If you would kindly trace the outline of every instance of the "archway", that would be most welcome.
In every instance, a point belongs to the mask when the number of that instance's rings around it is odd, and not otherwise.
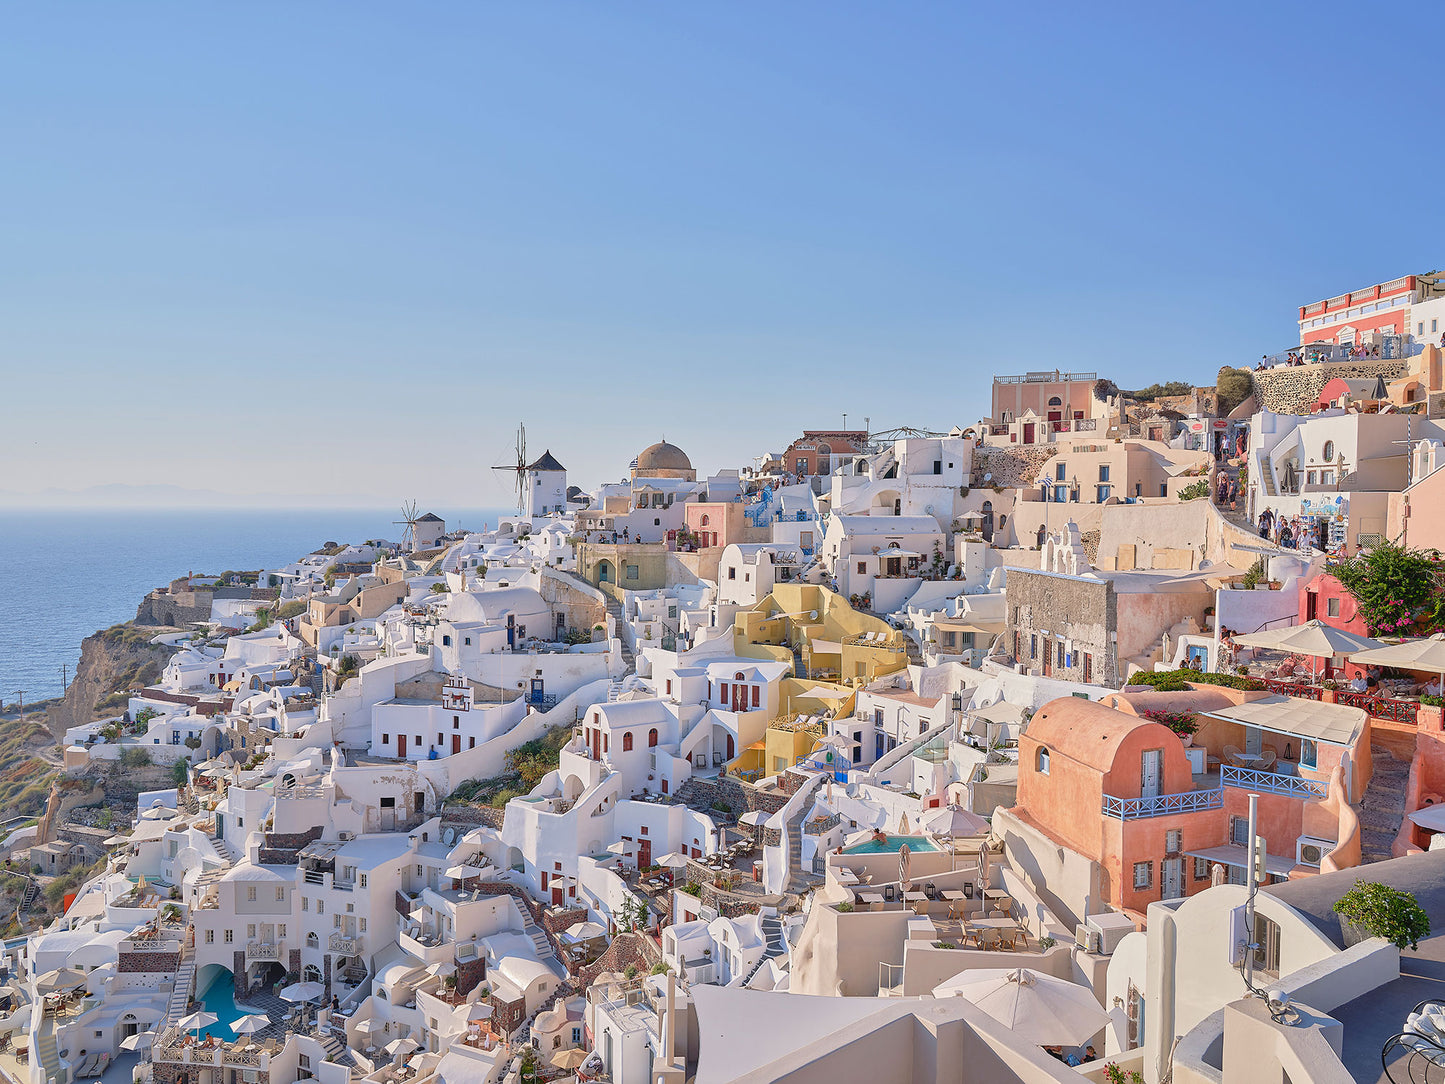
[[[302,977],[302,981],[320,983],[322,980],[322,973],[319,967],[314,964],[308,964],[303,968]]]
[[[610,561],[604,560],[598,563],[596,569],[597,583],[615,582],[615,569]]]

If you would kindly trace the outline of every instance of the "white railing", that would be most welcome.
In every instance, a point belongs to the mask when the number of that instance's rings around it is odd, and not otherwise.
[[[1175,813],[1200,811],[1221,808],[1223,800],[1223,787],[1136,798],[1125,798],[1104,794],[1101,810],[1104,816],[1122,820],[1145,818]]]
[[[1225,766],[1221,770],[1221,785],[1309,799],[1323,799],[1327,792],[1326,785],[1322,782],[1296,776],[1255,769]]]

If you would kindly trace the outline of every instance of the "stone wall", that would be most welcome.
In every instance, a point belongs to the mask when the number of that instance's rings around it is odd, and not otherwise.
[[[1062,635],[1067,642],[1067,656],[1072,665],[1062,665],[1056,660],[1049,669],[1051,678],[1084,683],[1083,657],[1086,652],[1092,656],[1089,681],[1112,688],[1117,686],[1117,659],[1108,635],[1117,629],[1117,597],[1111,582],[1088,580],[1018,569],[1010,573],[1006,587],[1007,625],[1005,646],[1013,654],[1016,634],[1020,637],[1022,657],[1016,659],[1027,671],[1036,669],[1044,674],[1043,652],[1046,643],[1057,653],[1057,636]],[[1030,657],[1031,637],[1036,637],[1038,657]]]
[[[469,960],[457,962],[456,967],[457,985],[456,989],[458,994],[465,996],[484,981],[487,973],[486,958],[479,956]]]
[[[971,485],[975,487],[996,486],[1006,488],[1031,487],[1047,460],[1058,454],[1059,449],[1049,445],[1021,445],[1017,446],[985,446],[975,449],[972,467]],[[985,474],[992,476],[985,481]]]
[[[460,836],[479,826],[484,825],[500,829],[503,823],[505,810],[490,807],[459,804],[445,805],[441,813],[441,830],[444,834],[448,828],[455,829]]]
[[[1280,414],[1305,414],[1317,399],[1325,384],[1333,378],[1370,379],[1381,377],[1388,381],[1404,376],[1406,361],[1399,359],[1390,360],[1374,358],[1343,362],[1331,362],[1300,366],[1284,366],[1252,373],[1256,397],[1263,409]]]
[[[164,975],[174,974],[178,970],[181,957],[179,952],[124,952],[118,955],[117,971],[127,973],[140,973]]]

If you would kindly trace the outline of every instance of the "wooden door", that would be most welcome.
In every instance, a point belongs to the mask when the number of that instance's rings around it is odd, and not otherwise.
[[[1141,796],[1147,798],[1159,796],[1161,781],[1161,750],[1147,750],[1142,754],[1141,769]]]
[[[651,841],[646,839],[638,841],[638,868],[643,869],[652,866]]]
[[[554,906],[559,907],[563,906],[565,902],[562,884],[558,881],[554,881],[551,890],[551,901]]]
[[[398,734],[397,742],[398,750],[398,757],[405,760],[407,749],[407,739],[405,734]]]
[[[461,750],[461,735],[457,733],[453,733],[452,738],[452,746],[451,751],[453,755],[458,754]]]
[[[1033,443],[1035,434],[1035,423],[1024,423],[1023,428],[1023,443]]]

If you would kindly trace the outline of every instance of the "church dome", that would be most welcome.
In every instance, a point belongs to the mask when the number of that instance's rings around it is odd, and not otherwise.
[[[681,449],[663,440],[643,450],[637,457],[636,466],[637,471],[678,471],[685,472],[693,469],[689,458]]]

